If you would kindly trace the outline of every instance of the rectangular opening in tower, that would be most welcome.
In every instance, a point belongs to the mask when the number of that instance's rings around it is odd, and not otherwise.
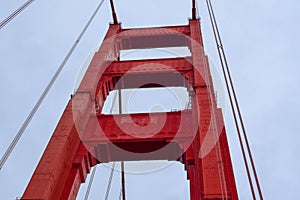
[[[163,87],[159,88],[155,87],[156,88],[145,88],[125,89],[121,89],[122,114],[139,113],[143,113],[166,112],[172,112],[182,110],[189,109],[189,105],[190,101],[189,99],[189,95],[185,87]],[[114,90],[110,92],[108,97],[105,102],[102,114],[119,114],[119,90]]]
[[[121,61],[132,60],[154,59],[164,58],[179,58],[192,56],[189,48],[185,46],[182,47],[177,47],[157,48],[137,49],[121,50],[120,53],[120,59]]]

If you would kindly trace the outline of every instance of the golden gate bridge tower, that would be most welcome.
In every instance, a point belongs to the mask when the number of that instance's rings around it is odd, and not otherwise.
[[[92,167],[104,163],[119,161],[161,160],[178,161],[184,165],[190,185],[190,200],[219,200],[224,199],[237,200],[238,196],[222,113],[216,102],[212,77],[207,56],[205,55],[200,26],[200,21],[196,16],[195,0],[193,1],[192,16],[187,25],[159,27],[124,29],[118,21],[111,1],[114,22],[110,24],[104,39],[98,50],[94,55],[87,69],[77,90],[70,99],[35,171],[25,190],[21,199],[25,200],[52,199],[76,199],[81,183],[85,182]],[[122,114],[122,104],[119,103],[119,114],[103,114],[103,108],[109,94],[113,91],[118,91],[119,102],[122,98],[122,90],[127,89],[150,88],[161,88],[178,87],[184,88],[189,98],[189,103],[185,109],[167,112]],[[191,55],[182,57],[135,60],[123,60],[119,58],[122,50],[164,48],[171,47],[187,47]]]

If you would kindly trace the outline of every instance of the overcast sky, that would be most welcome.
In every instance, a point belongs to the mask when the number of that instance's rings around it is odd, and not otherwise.
[[[224,1],[217,0],[213,2],[228,59],[245,122],[255,161],[265,199],[297,199],[300,186],[299,136],[300,92],[299,36],[300,2],[296,0],[262,0],[242,1],[238,0]],[[0,116],[0,155],[1,157],[55,71],[70,48],[98,3],[94,0],[88,1],[55,0],[47,1],[36,0],[32,5],[5,27],[0,30],[0,89],[1,93]],[[76,76],[85,59],[101,42],[111,20],[108,0],[106,1],[85,35],[51,91],[6,164],[0,172],[0,198],[6,200],[21,196],[54,129],[74,88]],[[153,0],[149,1],[133,0],[115,1],[118,17],[124,27],[135,27],[177,25],[186,25],[191,14],[191,1],[175,0]],[[160,200],[171,199],[187,199],[189,187],[185,180],[186,176],[180,164],[176,163],[162,170],[142,175],[133,174],[127,175],[127,195],[129,200],[152,199]],[[229,108],[225,110],[225,118],[233,163],[240,199],[251,199]],[[204,0],[199,1],[200,13],[206,52],[217,66],[220,67]],[[110,169],[103,166],[98,168],[90,199],[103,199]],[[0,0],[0,21],[25,2],[20,0],[8,1]],[[113,184],[111,199],[117,199],[119,188],[119,176],[116,172]],[[82,199],[85,186],[84,184],[78,199]]]

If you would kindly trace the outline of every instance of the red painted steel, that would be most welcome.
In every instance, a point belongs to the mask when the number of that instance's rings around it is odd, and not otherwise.
[[[102,162],[134,160],[152,160],[156,159],[177,160],[184,164],[190,183],[190,200],[214,200],[229,199],[234,200],[238,198],[222,114],[221,110],[217,108],[215,100],[212,80],[207,58],[204,53],[199,19],[189,20],[189,25],[157,28],[127,29],[122,29],[120,24],[111,24],[104,40],[98,52],[96,52],[77,91],[69,102],[51,139],[21,199],[75,199],[81,183],[83,183],[92,166]],[[145,87],[186,87],[191,99],[191,108],[175,112],[159,113],[146,113],[111,115],[101,114],[104,103],[110,91],[117,89]],[[174,47],[185,46],[191,50],[191,57],[167,59],[153,59],[134,61],[120,61],[120,51],[131,49]]]

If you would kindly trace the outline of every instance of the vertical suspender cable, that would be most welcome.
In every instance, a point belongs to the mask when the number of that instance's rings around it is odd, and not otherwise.
[[[119,106],[119,114],[122,114],[123,113],[122,106],[122,90],[120,89],[118,89],[118,96],[119,100],[118,98],[119,102],[118,100]]]
[[[22,5],[16,10],[6,18],[2,21],[1,21],[0,25],[0,29],[1,29],[6,25],[14,18],[20,14],[20,13],[32,3],[33,3],[34,0],[29,0]]]
[[[124,161],[121,161],[121,172],[122,186],[122,197],[123,199],[121,200],[126,200],[125,189],[125,172]]]
[[[114,172],[116,162],[115,164],[115,161],[112,165],[111,171],[109,179],[107,188],[105,196],[105,200],[108,200],[108,196],[110,191],[112,180]]]
[[[237,109],[237,111],[240,123],[242,127],[243,136],[246,144],[247,150],[249,156],[252,169],[254,175],[257,188],[260,198],[260,199],[264,199],[263,198],[260,186],[255,167],[251,151],[247,137],[246,132],[241,114],[235,91],[227,61],[223,47],[223,46],[218,28],[216,21],[215,16],[212,5],[210,0],[206,0],[207,6],[208,8],[211,21],[216,42],[218,48],[218,52],[220,57],[223,73],[226,84],[227,89],[235,122],[238,134],[240,144],[242,151],[244,161],[246,168],[249,181],[253,198],[254,199],[256,199],[252,181],[246,156],[240,132],[240,129],[237,121],[236,112]],[[230,89],[231,89],[233,95],[233,101],[231,94]],[[234,99],[236,110],[235,110],[233,103]],[[229,85],[231,86],[229,89]],[[227,78],[228,75],[228,80]],[[229,83],[228,81],[229,78]]]
[[[114,172],[115,166],[116,163],[114,162],[112,166],[112,167],[109,179],[107,188],[105,196],[105,200],[108,200],[108,196],[110,191],[112,180]],[[112,104],[110,109],[110,113],[111,115],[116,102],[117,92],[118,91],[116,91],[112,101]]]
[[[73,45],[62,62],[50,81],[45,89],[41,95],[31,111],[24,122],[23,123],[17,134],[9,146],[5,153],[1,159],[0,164],[0,171],[4,165],[6,161],[9,157],[16,145],[34,116],[37,111],[45,98],[55,82],[61,72],[69,59],[86,31],[89,26],[100,8],[105,0],[101,0],[101,1],[92,15],[83,29]]]
[[[125,187],[125,172],[124,161],[121,161],[121,181],[122,193],[122,197],[123,199],[121,200],[126,200]],[[121,87],[118,91],[119,97],[119,114],[122,114],[123,113],[122,106],[122,91]]]
[[[119,194],[119,200],[122,200],[122,187]]]
[[[85,195],[84,200],[88,200],[88,197],[90,193],[90,191],[94,178],[97,166],[98,165],[94,166],[94,167],[92,171],[90,179],[88,185],[87,190]]]
[[[108,113],[112,114],[113,110],[113,109],[115,105],[117,94],[117,92],[115,92],[112,102],[112,107],[111,105],[110,112]]]

